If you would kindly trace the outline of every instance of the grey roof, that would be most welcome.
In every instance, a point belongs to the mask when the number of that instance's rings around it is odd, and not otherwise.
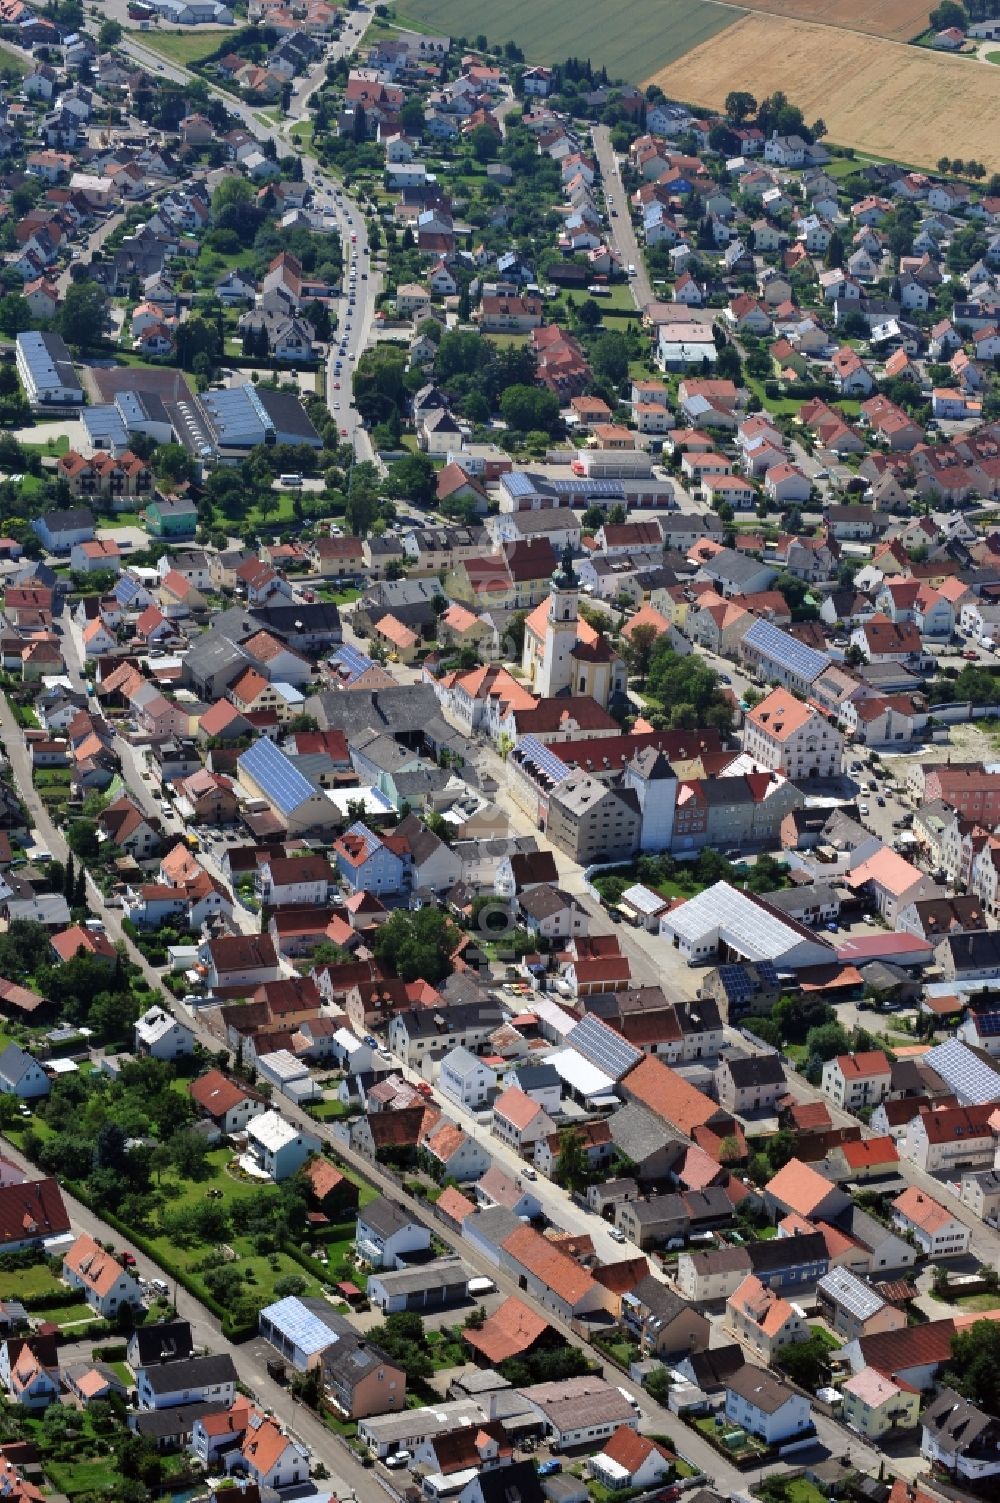
[[[680,1134],[669,1129],[647,1109],[637,1103],[630,1103],[612,1114],[609,1125],[612,1139],[616,1148],[629,1159],[640,1165],[655,1153],[671,1145],[675,1146],[679,1153],[686,1151],[689,1146]]]
[[[822,1233],[818,1231],[787,1237],[778,1237],[768,1240],[754,1241],[746,1244],[754,1274],[770,1273],[795,1267],[828,1263],[828,1257],[825,1240]]]
[[[523,1092],[527,1093],[534,1089],[540,1089],[560,1085],[561,1077],[551,1064],[538,1064],[518,1065],[512,1073],[512,1078],[516,1077],[517,1085]]]
[[[873,1289],[845,1268],[838,1267],[831,1270],[818,1281],[816,1287],[817,1293],[825,1296],[832,1302],[860,1320],[866,1320],[878,1313],[887,1302]]]
[[[134,1347],[139,1365],[145,1366],[151,1363],[175,1360],[190,1357],[192,1350],[192,1335],[190,1323],[185,1320],[178,1319],[153,1323],[135,1328],[129,1339],[129,1346]]]
[[[446,1061],[449,1067],[457,1073],[468,1073],[479,1068],[482,1063],[480,1059],[463,1046],[457,1045],[442,1059],[442,1067]]]
[[[414,1225],[421,1227],[425,1224],[396,1202],[383,1195],[370,1203],[357,1215],[358,1224],[366,1226],[384,1238],[390,1237],[397,1232],[407,1227]]]
[[[811,906],[826,906],[834,903],[839,909],[841,901],[840,893],[831,884],[819,884],[798,885],[762,894],[763,900],[780,912],[795,914]]]
[[[738,1090],[770,1085],[779,1085],[785,1081],[785,1075],[779,1056],[762,1054],[751,1056],[727,1059],[719,1068],[720,1072],[727,1067]]]
[[[464,1290],[472,1274],[467,1266],[457,1257],[444,1257],[418,1267],[381,1272],[374,1276],[385,1291],[394,1295],[401,1295],[432,1290],[443,1290],[460,1287]]]
[[[758,1367],[746,1364],[730,1376],[726,1389],[733,1392],[764,1413],[774,1414],[790,1399],[795,1397],[795,1391],[774,1375]]]
[[[423,731],[438,715],[438,702],[433,688],[428,684],[413,684],[369,691],[355,690],[349,693],[328,690],[309,702],[311,714],[315,705],[323,729],[342,729],[349,738],[355,732],[370,728],[383,729],[395,734]]]
[[[468,1235],[470,1231],[488,1245],[499,1248],[522,1223],[520,1217],[505,1206],[491,1206],[466,1217],[463,1223],[463,1234]]]
[[[252,607],[251,614],[259,625],[283,638],[304,633],[324,633],[340,639],[341,625],[338,607],[334,602],[319,601],[311,603],[300,602]]]
[[[626,1301],[642,1306],[657,1322],[659,1326],[667,1325],[680,1314],[690,1308],[689,1303],[660,1279],[648,1274],[625,1297]]]
[[[153,1393],[157,1396],[204,1386],[213,1386],[237,1381],[238,1375],[231,1356],[227,1353],[214,1353],[141,1368],[141,1376]]]
[[[28,1072],[38,1064],[37,1060],[15,1043],[9,1043],[0,1056],[0,1080],[15,1086]]]
[[[189,1434],[197,1420],[209,1415],[220,1414],[229,1406],[219,1402],[203,1402],[129,1413],[129,1427],[140,1435],[152,1439],[164,1440]]]
[[[504,1020],[504,1014],[501,1008],[491,1002],[475,1002],[461,1003],[441,1009],[426,1007],[398,1014],[396,1019],[404,1028],[409,1039],[425,1038],[438,1036],[444,1038],[453,1032],[462,1032],[472,1027],[491,1029],[499,1027]]]
[[[767,570],[771,567],[752,556],[738,552],[734,549],[722,549],[703,566],[711,576],[736,584],[747,583],[755,579],[762,569]]]
[[[389,1366],[398,1369],[398,1365],[379,1348],[364,1341],[356,1335],[353,1340],[346,1336],[327,1349],[322,1358],[324,1372],[341,1384],[353,1386],[378,1367]]]
[[[995,1459],[1000,1421],[979,1409],[950,1388],[943,1388],[922,1414],[921,1423],[945,1449],[967,1455],[971,1452],[978,1452],[985,1460],[988,1445],[991,1459]]]

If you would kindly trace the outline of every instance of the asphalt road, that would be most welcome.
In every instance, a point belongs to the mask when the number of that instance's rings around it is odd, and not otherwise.
[[[636,276],[630,279],[630,289],[639,311],[655,298],[635,232],[617,158],[611,144],[609,126],[595,125],[592,132],[595,153],[600,167],[602,183],[609,214],[609,234],[613,247],[618,251],[625,269],[629,264],[636,266]]]
[[[327,358],[326,398],[344,441],[352,444],[357,459],[375,459],[369,436],[361,424],[352,399],[351,376],[357,360],[368,343],[379,282],[369,254],[366,219],[357,204],[347,196],[338,180],[322,169],[308,154],[303,152],[305,177],[313,188],[316,202],[334,214],[344,249],[344,292],[337,309],[337,330]],[[298,150],[289,132],[307,116],[308,99],[322,83],[327,62],[350,54],[356,48],[373,16],[367,10],[352,16],[340,39],[300,83],[293,96],[288,117],[276,126],[255,110],[211,84],[207,85],[259,141],[274,141],[281,156]],[[152,71],[182,84],[198,76],[160,56],[141,41],[141,34],[129,33],[122,45],[128,53]],[[357,273],[354,307],[349,304],[349,271],[355,264]],[[334,369],[338,359],[342,366],[339,376]]]

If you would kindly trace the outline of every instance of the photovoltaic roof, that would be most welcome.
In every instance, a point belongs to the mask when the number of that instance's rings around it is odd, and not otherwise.
[[[962,1105],[983,1105],[998,1100],[998,1073],[967,1045],[954,1038],[932,1048],[924,1057],[925,1063],[944,1079]]]
[[[331,660],[349,673],[351,682],[358,678],[374,666],[373,660],[365,655],[352,645],[344,643],[332,655]]]
[[[517,749],[519,762],[529,762],[548,777],[554,785],[559,783],[569,775],[571,769],[553,750],[533,736],[520,738]]]
[[[264,794],[281,813],[288,814],[314,795],[316,790],[283,752],[265,736],[239,756],[239,765],[253,778]]]
[[[261,1310],[261,1317],[305,1354],[312,1354],[324,1350],[336,1341],[336,1334],[295,1297],[289,1296]]]
[[[831,665],[831,660],[827,655],[813,649],[776,627],[771,622],[761,619],[755,622],[745,635],[745,641],[787,670],[810,682]]]
[[[566,1037],[566,1043],[593,1064],[616,1080],[620,1079],[643,1058],[643,1053],[630,1044],[595,1014],[587,1014]]]

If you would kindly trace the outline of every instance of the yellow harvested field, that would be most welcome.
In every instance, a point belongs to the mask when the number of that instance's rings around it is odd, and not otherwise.
[[[839,27],[905,42],[915,39],[927,29],[929,0],[885,0],[873,7],[872,0],[740,0],[741,5],[752,11]]]
[[[705,108],[721,109],[730,90],[749,90],[759,99],[780,89],[802,110],[807,122],[823,117],[830,141],[913,166],[932,168],[941,156],[983,161],[989,171],[1000,171],[1000,68],[841,29],[771,16],[752,14],[645,81],[658,83],[668,97]]]

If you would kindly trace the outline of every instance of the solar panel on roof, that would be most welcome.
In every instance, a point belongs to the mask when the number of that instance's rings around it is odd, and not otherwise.
[[[332,660],[349,673],[352,681],[362,675],[374,666],[374,661],[351,644],[342,644],[332,656]]]
[[[509,494],[523,496],[534,494],[536,487],[531,478],[523,472],[511,472],[504,475],[502,482]]]
[[[266,796],[281,813],[288,814],[314,795],[315,789],[284,753],[272,742],[264,736],[239,757],[239,766],[244,768]]]
[[[594,1014],[588,1014],[567,1035],[566,1042],[591,1063],[615,1079],[619,1079],[643,1058],[642,1052],[631,1045],[615,1031]]]
[[[554,751],[536,738],[528,736],[522,739],[518,746],[519,760],[531,762],[535,767],[555,784],[564,780],[569,774],[570,769],[558,756]]]
[[[745,635],[745,640],[763,655],[771,658],[784,668],[810,681],[831,665],[827,655],[809,647],[767,621],[760,619],[755,622]]]

